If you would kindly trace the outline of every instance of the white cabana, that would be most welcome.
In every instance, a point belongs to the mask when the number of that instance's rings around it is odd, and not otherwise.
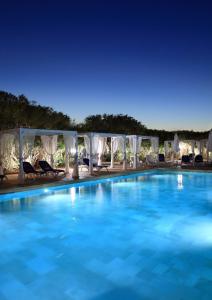
[[[87,133],[82,133],[77,136],[82,137],[84,137],[84,141],[87,155],[89,159],[89,174],[91,175],[93,172],[93,163],[96,159],[97,164],[101,166],[102,160],[102,156],[105,152],[108,137],[109,138],[111,139],[111,166],[113,169],[114,165],[114,155],[118,150],[122,153],[123,159],[123,169],[126,169],[126,136],[121,134],[105,133],[85,132]]]
[[[194,155],[200,154],[202,155],[204,154],[205,155],[207,148],[207,140],[205,139],[197,140],[191,139],[184,139],[182,140],[178,140],[179,142],[179,148],[180,156],[185,155],[193,154]],[[174,150],[174,140],[166,140],[168,141],[164,141],[164,148],[165,156],[167,157],[174,152],[177,152],[175,151]]]
[[[212,129],[209,133],[207,144],[207,160],[209,160],[209,156],[212,151]]]
[[[202,154],[203,149],[203,147],[204,149],[202,140],[181,140],[183,141],[179,141],[180,154],[183,155],[193,154],[193,156],[197,154]]]
[[[129,141],[130,151],[133,155],[133,168],[136,169],[138,165],[138,154],[140,153],[141,149],[142,141],[147,140],[149,140],[151,143],[151,152],[157,154],[158,154],[159,150],[159,138],[154,136],[150,136],[134,135],[127,135],[127,137]]]
[[[69,173],[69,164],[70,154],[74,155],[74,168],[72,176],[75,178],[78,178],[78,148],[77,131],[51,130],[41,129],[21,128],[7,130],[0,132],[1,148],[1,155],[2,153],[2,149],[4,149],[6,141],[9,141],[8,137],[9,135],[11,140],[15,143],[18,155],[19,165],[19,179],[22,183],[24,180],[23,161],[28,157],[29,157],[31,152],[34,145],[35,136],[40,136],[44,150],[50,157],[50,161],[53,166],[53,156],[57,149],[57,136],[61,135],[64,139],[65,145],[65,167],[66,173]]]

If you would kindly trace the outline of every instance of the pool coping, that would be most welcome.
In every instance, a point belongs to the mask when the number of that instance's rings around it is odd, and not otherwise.
[[[89,182],[93,182],[106,179],[114,178],[122,176],[127,176],[135,174],[140,174],[144,172],[151,172],[157,170],[163,171],[188,172],[212,173],[212,170],[208,170],[198,169],[200,170],[192,169],[171,168],[150,168],[152,169],[133,170],[112,174],[100,176],[96,176],[88,177],[76,180],[71,180],[55,182],[41,184],[28,186],[20,186],[12,188],[7,188],[0,190],[0,197],[1,195],[12,194],[22,192],[26,192],[31,190],[33,191],[38,189],[42,189],[54,187],[60,187],[68,185],[70,186],[72,185]]]

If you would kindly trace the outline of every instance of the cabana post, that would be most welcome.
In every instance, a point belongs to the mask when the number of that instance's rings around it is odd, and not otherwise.
[[[115,139],[111,138],[111,161],[110,168],[114,168],[114,150],[113,152],[114,146],[114,140]]]
[[[89,140],[89,174],[92,175],[93,173],[93,154],[92,156],[93,150],[92,143],[93,135],[91,132],[88,136]]]
[[[20,132],[18,132],[19,146],[19,182],[22,183],[24,182],[24,177],[23,162],[23,133],[21,128],[17,130]]]
[[[127,170],[127,164],[126,149],[126,136],[123,136],[123,141],[124,139],[123,144],[123,170]]]

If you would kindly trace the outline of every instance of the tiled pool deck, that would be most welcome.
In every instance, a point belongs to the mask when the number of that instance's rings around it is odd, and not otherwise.
[[[61,190],[47,191],[45,195],[38,194],[32,197],[28,194],[26,198],[0,202],[0,300],[16,299],[25,300],[50,300],[85,300],[89,299],[96,300],[134,299],[207,300],[212,299],[212,174],[195,173],[183,172],[183,183],[178,182],[177,172],[149,171],[137,177],[132,176],[112,181],[108,180],[104,182]]]
[[[89,176],[88,172],[80,172],[80,176],[78,180],[72,180],[71,175],[65,176],[59,176],[57,177],[47,176],[39,178],[28,179],[27,178],[23,184],[18,184],[18,175],[16,174],[10,175],[8,180],[3,182],[3,184],[0,184],[0,195],[3,194],[12,193],[22,191],[32,190],[40,188],[45,188],[57,186],[74,184],[80,182],[95,181],[101,178],[101,179],[120,176],[121,175],[128,175],[152,169],[154,168],[146,166],[145,167],[139,168],[135,170],[131,169],[124,171],[119,167],[118,169],[117,167],[112,170],[106,171],[94,172],[93,176]]]

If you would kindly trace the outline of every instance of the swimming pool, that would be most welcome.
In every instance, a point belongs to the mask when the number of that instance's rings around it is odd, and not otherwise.
[[[0,197],[0,300],[17,299],[71,300],[152,299],[189,299],[208,300],[212,298],[212,173],[190,172],[152,171],[144,173],[73,186],[34,191]]]

